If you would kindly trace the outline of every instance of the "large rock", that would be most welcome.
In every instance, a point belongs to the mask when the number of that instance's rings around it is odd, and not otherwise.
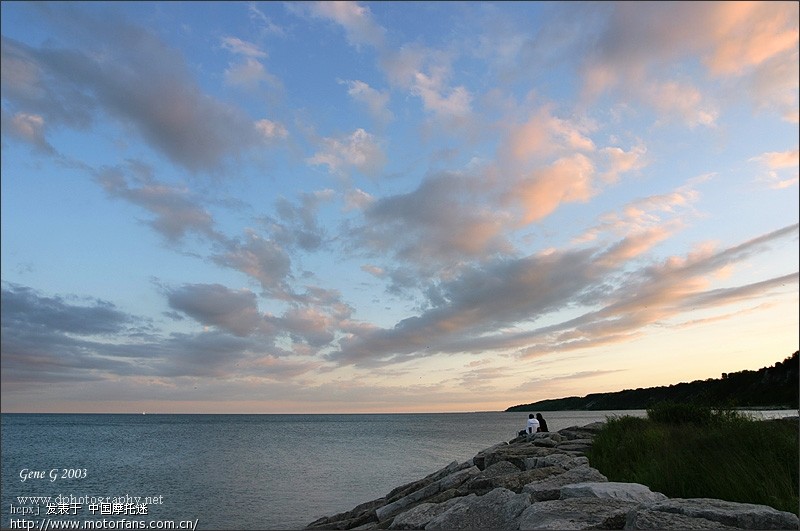
[[[518,435],[507,443],[510,445],[529,443],[541,446],[551,446],[551,443],[563,442],[565,439],[559,432],[539,432],[531,435],[529,434]]]
[[[520,468],[507,461],[500,461],[489,466],[480,473],[478,477],[490,478],[513,473],[520,473]]]
[[[601,529],[622,529],[626,521],[626,517],[629,511],[637,507],[636,502],[612,499],[586,498],[573,498],[575,499],[547,501],[531,504],[521,515],[519,519],[519,530],[543,529],[562,530]]]
[[[461,488],[462,491],[473,492],[479,495],[485,494],[495,488],[502,487],[517,493],[520,493],[527,484],[537,481],[540,481],[565,472],[559,467],[544,467],[535,469],[515,472],[487,477],[477,476],[466,483]]]
[[[658,511],[642,507],[640,507],[629,512],[626,520],[624,529],[639,530],[669,529],[684,530],[698,530],[737,529],[739,528],[725,525],[715,521],[703,518],[686,516],[681,514]]]
[[[518,529],[519,516],[530,506],[528,495],[518,494],[503,488],[497,488],[483,496],[471,496],[453,499],[452,504],[447,510],[433,518],[425,525],[425,529],[450,529],[454,530],[467,529],[489,529],[504,530]]]
[[[480,473],[477,467],[473,466],[471,468],[463,469],[446,476],[406,495],[396,500],[376,509],[375,513],[379,521],[383,521],[400,512],[443,491],[456,488],[470,478]]]
[[[559,451],[584,454],[590,450],[593,442],[591,439],[569,439],[555,445],[555,449]]]
[[[700,518],[728,526],[744,529],[764,530],[771,529],[800,529],[800,522],[795,514],[778,510],[764,505],[741,503],[705,498],[693,498],[689,499],[673,498],[646,507],[647,510],[651,511],[683,515],[694,518]],[[632,514],[630,518],[634,524],[637,516]]]
[[[587,482],[567,485],[561,488],[560,493],[560,500],[575,498],[599,498],[608,499],[610,498],[636,502],[641,504],[658,502],[666,500],[668,497],[661,493],[651,491],[650,487],[635,483],[607,482]]]
[[[423,478],[395,488],[385,496],[386,502],[392,502],[405,496],[444,477],[463,469],[473,466],[471,460],[463,463],[455,461]]]
[[[485,459],[486,455],[494,453],[500,449],[508,446],[508,443],[502,442],[480,451],[474,456],[472,460],[475,466],[482,470],[486,468]]]
[[[525,465],[527,469],[541,468],[545,467],[558,466],[564,470],[568,470],[580,466],[589,466],[589,460],[584,456],[575,456],[564,453],[556,453],[545,456],[529,458],[525,459]]]
[[[384,497],[361,504],[349,511],[337,514],[333,516],[320,518],[307,526],[308,529],[349,529],[373,522],[377,522],[377,518],[375,515],[375,509],[384,505],[386,501]]]
[[[452,499],[442,503],[422,503],[407,511],[396,516],[389,527],[389,529],[400,529],[404,530],[411,529],[424,529],[427,524],[434,518],[445,512],[456,503],[460,503],[462,499]],[[470,497],[477,497],[473,493]]]
[[[561,488],[570,484],[590,482],[603,482],[608,481],[608,478],[595,469],[588,466],[580,466],[569,470],[561,474],[555,475],[546,479],[529,483],[523,487],[523,492],[529,494],[533,502],[552,500],[557,500],[560,498]]]
[[[605,422],[595,422],[584,426],[572,426],[558,431],[559,434],[566,439],[580,439],[593,438],[596,433],[600,431],[605,424]]]
[[[507,461],[513,464],[523,471],[526,467],[526,460],[533,457],[542,457],[559,452],[557,449],[538,446],[531,443],[523,443],[521,444],[502,446],[484,454],[483,459],[483,467],[476,462],[476,464],[479,468],[484,469],[498,462]]]

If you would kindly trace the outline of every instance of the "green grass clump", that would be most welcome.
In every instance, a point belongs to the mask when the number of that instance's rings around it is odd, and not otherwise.
[[[596,436],[588,456],[592,465],[613,481],[640,483],[673,498],[693,498],[702,497],[765,505],[800,515],[798,491],[799,477],[798,423],[788,421],[757,421],[732,410],[705,408],[682,404],[662,404],[648,410],[648,418],[624,417],[609,418],[605,426]]]

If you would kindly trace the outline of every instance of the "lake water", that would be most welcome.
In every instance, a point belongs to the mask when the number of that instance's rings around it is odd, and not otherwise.
[[[527,413],[484,412],[476,413],[317,415],[208,415],[2,414],[2,528],[10,528],[10,519],[25,518],[38,521],[47,518],[81,520],[102,518],[121,527],[121,521],[196,520],[198,529],[300,529],[317,518],[346,511],[363,502],[383,496],[397,486],[423,477],[455,461],[464,462],[483,449],[514,437],[525,425]],[[614,415],[645,416],[645,411],[543,412],[551,431],[580,426]],[[130,506],[130,513],[108,513],[111,501],[131,501],[138,496],[142,505],[147,497],[146,516]],[[51,510],[68,513],[45,516],[45,503],[20,500],[20,496],[51,496]],[[754,411],[760,419],[796,415],[796,411]],[[22,507],[37,508],[40,515],[21,515]],[[21,473],[32,477],[22,482]]]

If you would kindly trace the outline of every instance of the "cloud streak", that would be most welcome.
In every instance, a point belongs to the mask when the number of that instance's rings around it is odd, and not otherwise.
[[[432,308],[417,316],[400,321],[394,328],[375,330],[364,336],[346,341],[339,352],[330,355],[337,362],[369,365],[386,363],[439,353],[474,352],[514,349],[525,357],[630,340],[645,327],[698,307],[714,307],[769,294],[777,288],[797,283],[797,273],[731,288],[708,290],[711,276],[728,266],[741,262],[783,238],[796,237],[798,226],[792,225],[735,246],[715,252],[703,251],[684,257],[672,257],[660,264],[647,265],[630,272],[621,269],[635,253],[621,253],[619,249],[629,243],[623,240],[608,247],[569,251],[494,262],[482,268],[472,268],[454,279],[437,285],[429,299]],[[531,324],[549,315],[556,315],[573,307],[598,308],[573,319],[527,331],[504,331]]]

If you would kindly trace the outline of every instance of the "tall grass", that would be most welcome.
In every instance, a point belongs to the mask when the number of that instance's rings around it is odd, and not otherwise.
[[[610,418],[603,429],[597,434],[588,456],[592,465],[613,481],[641,483],[670,497],[691,498],[701,497],[767,505],[782,510],[800,514],[798,491],[800,480],[799,466],[798,423],[786,421],[757,421],[733,410],[713,409],[681,404],[662,404],[648,410],[648,418],[622,417]]]

